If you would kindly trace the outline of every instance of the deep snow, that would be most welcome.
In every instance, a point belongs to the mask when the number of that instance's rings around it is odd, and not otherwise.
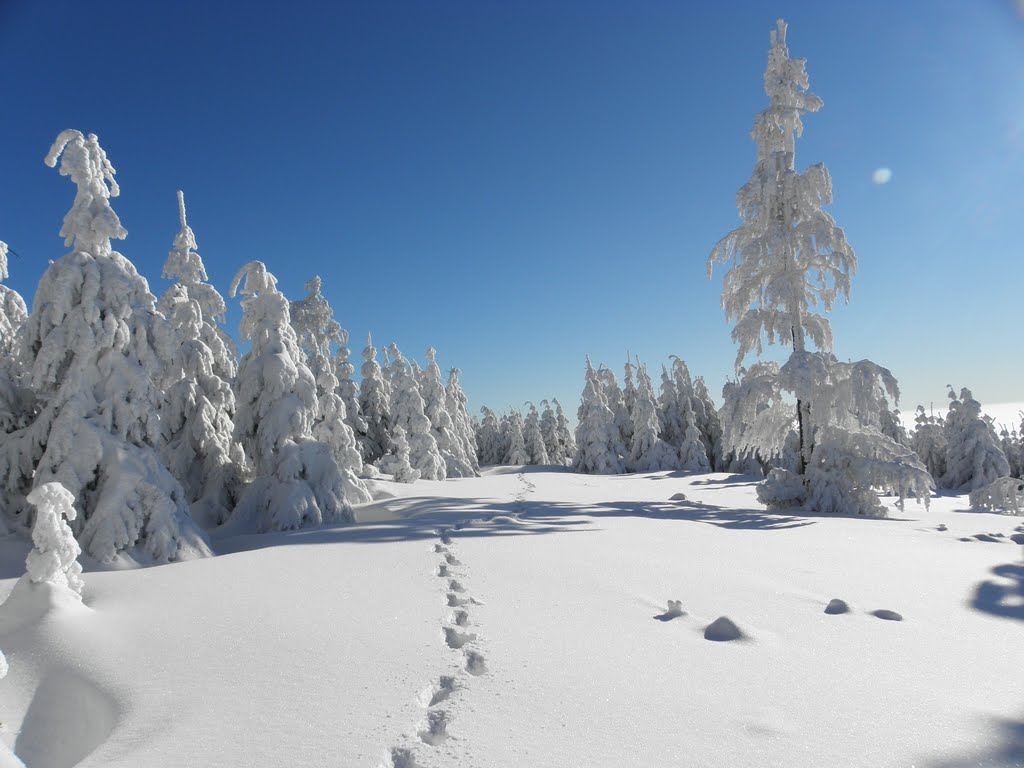
[[[894,521],[769,515],[756,502],[750,477],[669,473],[606,477],[530,467],[491,469],[481,478],[404,484],[376,481],[376,502],[356,508],[357,525],[214,540],[215,558],[138,570],[85,572],[85,607],[61,602],[40,620],[14,600],[0,607],[0,645],[11,671],[0,683],[0,736],[35,768],[82,766],[533,766],[956,766],[1024,764],[1024,685],[1021,673],[1024,572],[1020,546],[1009,538],[1024,531],[1021,518],[968,512],[965,496],[935,497],[930,512],[911,503]],[[4,595],[20,575],[26,544],[9,539],[0,542]],[[743,636],[710,643],[704,632],[724,616]],[[833,598],[849,603],[846,614],[824,612]],[[903,621],[882,620],[880,611],[898,612]]]

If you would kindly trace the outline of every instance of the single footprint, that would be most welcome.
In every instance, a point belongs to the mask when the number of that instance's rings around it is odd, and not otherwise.
[[[448,699],[456,688],[455,678],[453,676],[441,675],[438,687],[430,699],[428,706],[432,707]]]
[[[980,533],[974,535],[973,538],[979,541],[990,543],[1001,543],[1001,537],[997,534]]]
[[[891,621],[903,621],[903,616],[898,612],[886,609],[880,609],[871,612],[871,615],[884,620]]]
[[[704,631],[704,638],[716,642],[724,642],[744,639],[746,636],[732,620],[725,616],[721,616],[709,625]]]
[[[461,649],[467,643],[477,639],[477,635],[472,633],[463,633],[452,627],[444,627],[445,641],[449,648],[456,649]]]
[[[427,726],[424,730],[420,730],[418,734],[421,741],[431,746],[437,746],[444,742],[449,737],[446,731],[448,723],[448,716],[446,712],[442,711],[430,711],[428,714]]]
[[[416,762],[412,751],[406,748],[400,748],[396,747],[391,749],[391,758],[393,768],[421,768]]]
[[[469,617],[468,611],[461,609],[455,611],[453,619],[452,618],[454,624],[459,627],[465,627],[468,625]]]
[[[445,559],[448,565],[453,566],[458,566],[463,564],[455,556],[449,553],[445,553]]]
[[[434,553],[441,553],[446,554],[450,551],[446,547],[441,544],[434,544]]]
[[[465,588],[458,580],[452,579],[449,583],[449,588],[452,592],[459,593],[463,593],[467,590]]]
[[[654,619],[664,622],[670,621],[676,618],[686,615],[685,611],[682,608],[681,601],[669,599],[667,602],[668,604],[668,609],[663,613],[653,616]]]
[[[448,607],[459,607],[471,604],[473,599],[469,598],[462,598],[450,591],[447,595],[447,601]]]
[[[827,605],[824,610],[824,613],[832,615],[844,614],[849,612],[850,608],[847,602],[841,599],[833,598]]]
[[[440,536],[440,540],[442,544],[447,545],[452,545],[452,540],[450,534],[447,532],[443,532]]]
[[[443,578],[447,578],[451,575],[449,572],[448,565],[444,564],[439,565],[437,575]]]
[[[484,656],[478,652],[469,650],[466,654],[466,670],[470,675],[479,676],[486,674],[488,670],[486,664],[486,660]]]

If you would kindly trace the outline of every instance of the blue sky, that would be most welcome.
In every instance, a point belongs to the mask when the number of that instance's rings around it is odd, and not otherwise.
[[[671,2],[296,2],[231,11],[222,3],[4,1],[0,3],[0,235],[16,252],[8,283],[30,299],[47,262],[66,252],[56,233],[74,194],[71,184],[41,162],[51,142],[64,127],[97,133],[117,170],[122,195],[113,203],[130,235],[118,247],[161,293],[161,266],[177,229],[176,189],[185,190],[190,219],[211,278],[224,294],[236,269],[253,258],[265,261],[291,299],[316,272],[358,355],[367,331],[417,357],[432,343],[443,367],[458,365],[474,409],[485,403],[498,409],[557,395],[572,413],[579,400],[585,354],[620,371],[628,349],[655,368],[672,353],[685,359],[718,395],[736,353],[719,306],[721,275],[708,282],[704,262],[715,242],[738,223],[733,199],[756,159],[748,128],[766,101],[761,82],[771,29],[779,15],[788,21],[791,55],[807,58],[811,84],[826,106],[806,119],[796,165],[824,162],[833,175],[835,201],[830,209],[861,260],[849,305],[832,313],[837,356],[887,364],[901,381],[904,411],[944,398],[944,385],[970,386],[982,402],[1024,401],[1024,355],[1019,322],[1024,263],[1020,234],[1024,210],[1024,19],[1010,0],[913,3],[729,2],[703,4]],[[889,184],[872,184],[873,171],[892,168]]]

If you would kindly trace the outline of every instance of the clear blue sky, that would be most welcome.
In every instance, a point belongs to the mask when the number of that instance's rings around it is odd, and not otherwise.
[[[705,377],[717,397],[736,353],[719,306],[721,274],[707,282],[704,261],[716,240],[737,224],[734,193],[747,180],[756,154],[748,129],[765,102],[761,79],[774,20],[787,19],[791,54],[807,59],[812,87],[826,106],[806,119],[796,164],[826,163],[834,179],[834,215],[861,259],[850,305],[833,313],[837,356],[887,364],[902,383],[904,411],[944,396],[944,384],[969,385],[984,403],[1024,399],[1021,297],[1024,286],[1024,18],[1010,0],[807,2],[636,3],[471,1],[253,4],[241,12],[213,2],[84,2],[0,0],[0,237],[16,250],[8,283],[30,299],[47,262],[66,252],[56,233],[74,195],[71,184],[41,162],[51,142],[65,127],[96,133],[118,171],[122,195],[113,203],[130,235],[118,247],[161,293],[161,266],[177,229],[176,190],[181,187],[210,277],[225,294],[235,270],[250,259],[264,260],[290,298],[300,298],[309,275],[319,274],[357,355],[367,331],[419,358],[429,343],[438,348],[442,367],[460,366],[472,406],[506,407],[557,395],[574,413],[582,386],[584,354],[621,370],[627,349],[656,367],[674,353]],[[873,170],[892,168],[888,185],[872,184]]]

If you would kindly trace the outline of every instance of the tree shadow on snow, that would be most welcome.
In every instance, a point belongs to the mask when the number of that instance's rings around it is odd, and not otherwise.
[[[988,580],[980,582],[970,603],[972,608],[999,617],[1024,621],[1024,564],[1006,564],[992,568],[992,574],[1000,578],[997,580]]]
[[[1024,766],[1024,721],[1018,721],[998,719],[997,724],[1000,734],[1000,738],[996,743],[992,744],[990,750],[980,754],[976,753],[969,757],[938,761],[930,764],[932,768],[974,768],[978,766],[998,766],[1002,767],[1019,766]]]

